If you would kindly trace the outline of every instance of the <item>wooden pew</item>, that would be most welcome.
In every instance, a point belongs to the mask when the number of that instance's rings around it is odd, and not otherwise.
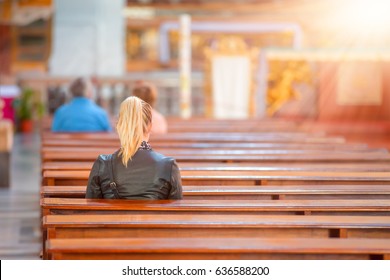
[[[221,137],[233,138],[240,137],[238,138],[256,137],[275,138],[279,137],[287,139],[301,139],[307,137],[318,137],[322,139],[327,137],[332,138],[328,136],[323,132],[315,132],[293,131],[277,131],[267,130],[269,131],[253,132],[230,132],[232,131],[224,132],[217,131],[207,132],[190,131],[188,132],[176,132],[161,134],[151,134],[152,139],[170,139],[174,137],[177,137],[185,139],[193,137],[198,138],[208,137],[212,137],[223,138]],[[118,137],[117,133],[114,131],[112,132],[77,132],[73,133],[65,132],[44,132],[43,135],[47,139],[60,137],[62,140],[63,138],[70,139],[89,139],[94,138],[94,135],[102,135],[102,139],[117,139]],[[89,133],[92,136],[88,136]]]
[[[188,143],[195,143],[199,142],[206,143],[235,143],[239,142],[241,143],[245,142],[254,143],[320,143],[324,144],[333,143],[345,143],[345,139],[341,137],[327,137],[319,135],[308,135],[304,133],[298,134],[262,133],[212,133],[170,133],[165,135],[155,135],[150,138],[150,142],[152,145],[156,142],[163,143],[179,143],[183,142]],[[44,133],[42,136],[43,139],[70,140],[93,140],[99,139],[99,141],[104,140],[111,140],[118,144],[118,135],[114,133]]]
[[[316,154],[304,154],[300,155],[294,154],[282,154],[260,155],[237,155],[215,154],[203,155],[195,152],[192,154],[166,154],[166,156],[171,156],[175,158],[177,162],[217,162],[221,163],[238,162],[261,162],[265,163],[294,162],[373,162],[390,162],[390,154],[366,154],[362,153],[358,154],[334,153],[329,153],[325,152]],[[56,161],[94,161],[101,154],[101,151],[70,152],[68,151],[61,152],[55,151],[57,152],[47,152],[42,155],[43,162]]]
[[[190,163],[186,162],[179,165],[180,170],[187,171],[191,170],[220,171],[329,171],[352,172],[386,172],[390,171],[390,165],[384,162],[354,163],[324,163],[316,162],[308,164],[309,163],[266,163],[268,164],[254,162],[254,163]],[[43,172],[46,171],[72,171],[70,170],[80,171],[85,170],[90,171],[94,162],[59,162],[44,162],[41,167]]]
[[[293,124],[289,127],[288,123],[275,123],[255,122],[247,124],[245,122],[231,123],[216,123],[212,122],[206,123],[194,123],[191,121],[184,123],[168,123],[168,133],[176,133],[197,132],[201,133],[210,132],[239,132],[243,133],[254,132],[280,132],[290,132],[305,131]]]
[[[50,215],[43,217],[44,242],[56,238],[103,238],[160,237],[167,238],[200,237],[219,236],[224,238],[229,237],[256,237],[293,238],[298,236],[302,238],[390,238],[390,217],[342,216],[264,216],[260,217],[251,215],[225,215],[221,216],[207,215],[159,215],[139,214],[137,215]],[[45,251],[45,259],[50,258]]]
[[[271,149],[295,150],[299,149],[312,150],[325,149],[323,150],[367,151],[376,150],[367,147],[367,144],[355,143],[330,143],[325,145],[322,143],[248,143],[244,143],[238,142],[234,143],[203,143],[199,142],[195,143],[188,143],[184,142],[180,143],[166,143],[153,142],[153,149],[173,149],[171,148],[192,150],[207,149],[219,150],[234,149],[240,149],[245,150],[258,149],[267,150]],[[65,141],[61,139],[42,139],[42,146],[45,147],[107,147],[115,149],[119,147],[119,138],[117,141],[103,140],[99,139],[98,141],[77,139],[68,139]]]
[[[267,214],[312,215],[324,214],[331,215],[349,214],[376,215],[386,215],[390,214],[384,211],[383,203],[390,205],[390,201],[375,200],[375,204],[353,200],[352,203],[344,200],[339,203],[334,203],[331,201],[326,201],[316,204],[311,201],[286,201],[286,203],[262,203],[259,201],[231,201],[231,203],[227,203],[223,201],[202,201],[198,204],[194,201],[149,201],[107,200],[63,199],[59,199],[43,198],[41,202],[43,216],[55,215],[83,214],[125,214],[130,213],[133,215],[143,213],[151,213],[159,215],[165,214],[184,215],[195,214],[208,216],[209,210],[218,215],[263,214]],[[46,231],[43,232],[45,237]],[[335,234],[333,230],[331,234]]]
[[[390,180],[390,172],[322,172],[292,171],[206,171],[192,170],[190,171],[182,171],[181,174],[182,181],[184,185],[266,185],[317,184],[389,184]],[[85,171],[45,171],[43,174],[43,180],[44,184],[50,186],[59,185],[86,185],[90,172]]]
[[[293,216],[273,215],[267,216],[245,215],[203,215],[199,214],[187,215],[160,215],[138,214],[136,215],[50,215],[43,217],[43,227],[47,234],[46,239],[63,238],[103,238],[162,237],[166,238],[199,237],[257,237],[290,238],[298,237],[305,238],[390,238],[390,216]]]
[[[0,116],[0,179],[0,187],[9,187],[11,183],[10,177],[11,161],[11,154],[13,143],[13,123],[9,120],[2,120]],[[3,113],[0,110],[0,115]]]
[[[292,215],[366,215],[390,216],[390,200],[227,200],[178,200],[174,201],[170,200],[153,200],[155,201],[135,200],[79,199],[59,198],[41,198],[42,215],[73,214],[133,214],[146,213],[159,215],[160,214],[179,214],[183,215],[192,214],[206,214],[213,213],[213,215],[240,214],[263,215],[279,214]]]
[[[208,200],[206,199],[221,200],[250,200],[257,199],[280,200],[289,200],[308,199],[312,200],[321,199],[390,199],[390,185],[307,185],[285,186],[205,186],[203,185],[195,186],[183,185],[183,198],[186,199]],[[41,197],[64,198],[85,198],[86,186],[43,186],[41,189]]]
[[[94,239],[53,239],[47,241],[47,248],[53,259],[115,259],[120,260],[129,259],[205,259],[287,259],[390,259],[390,242],[386,239],[350,239],[292,238],[286,239],[276,238],[158,238],[108,239]]]
[[[278,150],[274,149],[270,150],[261,150],[256,149],[246,150],[237,149],[215,150],[204,149],[198,150],[193,150],[175,148],[171,149],[161,149],[155,151],[168,156],[173,156],[186,155],[190,156],[195,155],[213,156],[224,155],[255,155],[259,156],[276,155],[283,157],[289,155],[297,156],[306,155],[316,155],[320,156],[325,154],[334,155],[340,155],[373,156],[377,155],[379,159],[383,156],[389,156],[388,150],[382,149],[375,149],[360,151],[350,151],[342,150],[328,151],[324,152],[320,147],[318,150],[307,150],[303,149],[287,150],[282,149]],[[44,158],[46,154],[55,153],[63,154],[64,153],[95,153],[96,155],[103,154],[109,154],[114,152],[120,148],[90,147],[43,147],[40,152]]]
[[[281,234],[291,232],[324,237],[353,237],[350,232],[360,237],[388,237],[388,220],[384,221],[385,228],[378,227],[381,218],[387,219],[390,214],[390,200],[383,199],[389,195],[387,186],[378,186],[374,184],[389,184],[390,173],[378,172],[377,166],[382,166],[382,171],[388,171],[385,166],[390,160],[390,156],[386,150],[358,146],[348,147],[343,138],[331,137],[302,133],[278,133],[172,133],[151,139],[152,146],[172,154],[179,163],[192,162],[200,163],[208,161],[210,165],[201,169],[193,165],[186,170],[182,168],[182,173],[184,185],[209,183],[217,185],[232,184],[242,184],[242,186],[192,186],[193,189],[184,187],[184,196],[193,200],[171,201],[120,201],[46,198],[45,187],[42,191],[41,205],[45,223],[57,218],[74,219],[74,216],[62,217],[61,215],[79,214],[80,222],[60,228],[60,224],[50,227],[49,236],[55,234],[57,238],[72,231],[95,237],[108,236],[142,236],[141,232],[150,229],[150,237],[171,237],[166,232],[176,233],[177,238],[215,236],[218,232],[223,237],[234,237],[237,231],[244,232],[244,236],[252,236],[257,231],[265,236],[267,231],[273,238],[277,231]],[[43,133],[43,161],[68,160],[82,160],[87,167],[101,153],[111,153],[118,145],[117,134],[72,135]],[[74,177],[74,172],[67,174],[63,173],[55,175],[53,169],[44,170],[44,179],[51,184],[79,184],[78,178],[85,184],[90,171],[79,177]],[[259,226],[260,222],[251,227],[249,221],[255,219],[263,222],[268,219],[277,219],[285,214],[298,225],[291,229],[287,226],[283,229]],[[354,258],[388,258],[388,254],[363,254],[362,246],[357,254],[351,255],[351,251],[326,256]],[[306,186],[263,186],[267,184],[303,184],[364,184],[371,183],[372,187],[348,185],[339,187],[329,186],[311,186],[313,191]],[[248,162],[247,169],[214,169],[216,162]],[[270,165],[281,162],[286,166],[292,163],[302,165],[297,169],[277,170],[253,165],[265,162]],[[129,213],[134,220],[138,213],[151,218],[142,225],[133,223],[128,227],[124,225],[123,220]],[[331,215],[325,218],[334,226],[316,226],[303,223],[302,219],[307,218],[317,222],[319,215]],[[328,173],[318,165],[310,172],[302,167],[305,162],[328,164]],[[92,214],[106,214],[97,218],[94,228],[86,226]],[[231,226],[240,219],[239,215],[246,215],[248,220],[243,220],[240,230]],[[168,227],[158,225],[158,220],[167,222],[164,218],[168,213],[172,218]],[[196,221],[186,225],[182,223],[190,215],[201,216]],[[46,146],[45,141],[69,142],[73,145],[57,147],[54,142]],[[320,258],[314,250],[307,256],[295,251],[288,253],[308,257]],[[207,223],[208,217],[213,217],[217,224],[210,227]],[[341,249],[333,243],[331,247],[324,246],[323,250]],[[342,171],[333,165],[340,162],[345,166]],[[232,219],[230,225],[221,223],[222,219]],[[88,143],[104,143],[103,146],[88,146]],[[57,240],[49,240],[48,247],[55,245]],[[360,222],[359,229],[354,228],[353,221]],[[258,250],[257,257],[264,256],[265,251]],[[55,252],[47,251],[53,254],[53,258],[62,258]],[[371,218],[379,223],[374,224],[368,225]],[[244,250],[244,257],[254,256]],[[356,162],[360,163],[360,169],[351,164]],[[279,257],[278,251],[273,251],[271,255]],[[48,192],[58,194],[53,187]],[[147,254],[146,258],[153,258],[154,254]],[[78,143],[84,143],[78,148],[74,146]],[[339,217],[339,215],[352,215],[349,217]],[[166,256],[173,257],[170,250]],[[78,186],[78,195],[83,193]],[[93,236],[97,230],[101,235]],[[220,251],[212,255],[221,256]],[[202,223],[203,229],[196,229]],[[112,222],[108,219],[114,214]],[[362,166],[365,162],[371,166]],[[231,254],[226,254],[232,258],[236,258]],[[226,148],[218,147],[221,143]],[[167,240],[168,244],[175,241]],[[248,182],[254,186],[247,186]],[[130,235],[121,235],[125,232]],[[257,200],[266,198],[270,200]],[[240,168],[246,166],[234,166]],[[367,217],[374,215],[379,217]]]

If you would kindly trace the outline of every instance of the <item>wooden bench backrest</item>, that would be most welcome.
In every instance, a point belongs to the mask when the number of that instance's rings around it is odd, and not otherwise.
[[[390,215],[390,200],[281,200],[231,200],[227,201],[221,200],[159,200],[153,201],[131,200],[79,199],[55,198],[41,198],[41,207],[43,211],[43,216],[51,214],[79,214],[83,213],[90,214],[115,214],[146,213],[161,214],[166,213],[185,214],[200,213],[227,214],[231,213],[238,214],[265,214],[280,213],[297,215],[308,214],[343,214],[347,215],[353,213],[361,215],[373,215],[373,214],[386,216]]]
[[[362,184],[363,182],[367,183],[388,184],[390,181],[390,174],[387,172],[315,172],[291,171],[204,171],[198,171],[181,171],[181,176],[183,184],[191,185],[208,184],[218,185],[222,184],[226,185],[245,184],[255,185],[276,184],[283,182],[288,183],[297,183],[306,184],[312,182],[319,182],[325,184],[330,182],[334,184],[342,182],[358,183]],[[85,170],[83,171],[45,171],[43,174],[44,183],[47,185],[86,185],[90,172]]]
[[[268,163],[291,162],[369,162],[390,162],[390,155],[386,154],[367,154],[361,153],[357,154],[339,153],[326,153],[326,152],[319,154],[303,154],[299,155],[295,154],[257,155],[235,155],[233,154],[229,155],[219,154],[207,155],[202,155],[194,152],[194,154],[166,154],[166,156],[171,156],[175,158],[177,162],[259,162]],[[52,161],[94,161],[102,152],[98,151],[93,151],[71,152],[67,151],[61,152],[58,151],[54,152],[47,152],[42,155],[43,162]]]
[[[328,137],[304,134],[305,133],[297,134],[283,134],[271,133],[267,134],[255,133],[248,134],[240,133],[181,133],[171,133],[164,135],[156,135],[151,137],[150,140],[151,144],[156,142],[163,143],[183,142],[190,143],[202,142],[209,143],[207,142],[230,143],[242,142],[265,143],[324,143],[322,144],[331,143],[345,143],[345,139],[341,137]],[[112,140],[118,143],[118,136],[114,133],[73,133],[69,134],[65,133],[44,133],[42,136],[43,139],[67,140],[71,139],[75,140],[82,139],[97,140],[95,139],[104,140]]]

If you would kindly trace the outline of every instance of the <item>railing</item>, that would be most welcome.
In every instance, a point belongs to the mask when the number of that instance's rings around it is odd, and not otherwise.
[[[131,95],[131,92],[137,80],[143,80],[155,84],[158,90],[158,97],[156,109],[166,116],[180,116],[180,110],[179,75],[177,72],[149,72],[147,73],[135,73],[121,78],[101,77],[93,79],[95,87],[95,101],[112,115],[117,115],[119,108],[119,104],[126,98]],[[47,75],[24,75],[19,77],[20,82],[23,87],[29,87],[39,92],[42,100],[46,105],[47,111],[50,114],[62,103],[70,100],[70,96],[67,91],[68,84],[76,77],[54,77]],[[197,72],[192,74],[192,116],[204,116],[203,76],[201,73]]]

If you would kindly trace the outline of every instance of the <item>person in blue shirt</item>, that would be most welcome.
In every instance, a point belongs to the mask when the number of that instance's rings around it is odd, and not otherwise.
[[[92,84],[89,80],[82,78],[78,78],[70,84],[69,90],[73,98],[69,103],[61,106],[55,111],[52,126],[52,132],[98,132],[111,131],[111,127],[107,113],[100,107],[91,100],[93,92]]]

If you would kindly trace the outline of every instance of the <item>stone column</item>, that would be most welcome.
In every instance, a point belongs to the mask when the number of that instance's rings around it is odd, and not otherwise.
[[[125,6],[125,0],[54,0],[54,14],[52,44],[52,53],[49,64],[49,71],[51,75],[58,76],[122,76],[125,72],[126,59],[125,54],[125,22],[123,14],[123,9]]]

